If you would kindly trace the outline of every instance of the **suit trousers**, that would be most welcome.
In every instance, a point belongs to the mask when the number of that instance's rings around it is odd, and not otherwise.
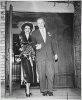
[[[40,91],[43,92],[48,91],[53,92],[53,83],[54,75],[54,71],[53,60],[47,59],[43,61],[38,61],[37,64],[39,74],[40,84]]]

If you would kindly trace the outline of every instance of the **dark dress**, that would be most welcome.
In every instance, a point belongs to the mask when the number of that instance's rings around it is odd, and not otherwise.
[[[32,44],[30,36],[29,37],[28,41],[24,33],[20,35],[21,39],[20,37],[20,42],[21,46],[23,49],[23,50],[20,54],[21,61],[24,73],[25,73],[24,78],[24,80],[28,83],[37,83],[36,73],[36,69],[35,56],[35,52],[33,48],[32,49]],[[33,63],[33,67],[31,64],[29,58],[29,53]],[[26,56],[24,56],[25,53]]]

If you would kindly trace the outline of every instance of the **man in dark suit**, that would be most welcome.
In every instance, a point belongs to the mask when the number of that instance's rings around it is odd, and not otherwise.
[[[55,57],[55,60],[58,59],[57,55],[53,48],[52,43],[53,45],[52,40],[52,33],[45,28],[45,23],[43,18],[38,18],[37,20],[37,24],[39,28],[40,29],[35,30],[32,34],[31,36],[32,36],[33,47],[36,49],[36,59],[38,70],[40,82],[40,90],[43,94],[43,96],[47,95],[48,94],[49,96],[53,96],[53,86],[54,70],[53,57],[53,53]]]

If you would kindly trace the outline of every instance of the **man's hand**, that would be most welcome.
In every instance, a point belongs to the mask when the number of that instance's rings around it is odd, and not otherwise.
[[[24,54],[23,53],[24,57],[28,57],[26,56],[28,55]]]
[[[58,56],[59,55],[55,54],[55,60],[58,60]]]
[[[39,49],[41,49],[42,45],[43,44],[37,44],[36,47],[37,51]]]

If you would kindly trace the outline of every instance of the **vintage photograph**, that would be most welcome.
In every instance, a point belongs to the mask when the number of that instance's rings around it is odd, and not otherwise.
[[[65,100],[81,100],[81,4],[82,4],[81,0],[68,0],[40,1],[32,1],[28,0],[24,1],[23,0],[19,1],[6,0],[1,0],[0,3],[1,9],[0,7],[1,15],[1,23],[0,44],[0,57],[1,79],[1,98],[4,99],[21,99],[42,100],[60,100],[58,99]]]

